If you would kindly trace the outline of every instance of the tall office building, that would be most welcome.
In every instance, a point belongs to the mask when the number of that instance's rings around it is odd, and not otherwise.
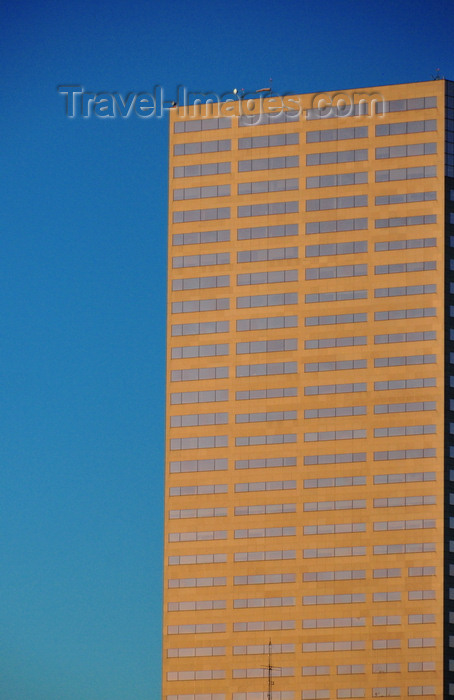
[[[164,700],[305,700],[325,698],[454,697],[450,676],[454,668],[454,524],[449,517],[454,499],[454,471],[449,470],[454,441],[453,301],[454,278],[454,83],[439,80],[323,95],[299,95],[283,100],[257,93],[255,103],[245,101],[240,117],[238,96],[212,118],[212,106],[173,109],[170,124],[169,249],[163,693]]]

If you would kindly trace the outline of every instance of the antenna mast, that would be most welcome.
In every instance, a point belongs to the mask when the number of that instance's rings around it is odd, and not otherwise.
[[[273,676],[273,671],[278,671],[278,672],[282,671],[282,667],[272,666],[272,644],[270,638],[268,645],[268,664],[262,668],[266,668],[268,680],[267,700],[272,700],[272,686],[274,685]]]
[[[269,640],[268,649],[268,668],[267,666],[268,674],[268,692],[267,696],[268,700],[271,700],[272,688],[273,683],[272,678],[272,670],[273,668],[271,663],[272,657],[272,650],[271,639]]]

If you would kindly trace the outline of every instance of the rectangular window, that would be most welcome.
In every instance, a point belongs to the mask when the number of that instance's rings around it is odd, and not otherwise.
[[[298,270],[271,270],[269,271],[260,272],[237,274],[237,285],[271,284],[285,282],[293,282],[298,281]]]
[[[367,359],[359,359],[357,360],[344,360],[325,362],[305,363],[304,368],[305,373],[306,372],[340,371],[367,368]]]
[[[224,139],[220,140],[206,141],[191,143],[174,144],[174,154],[175,156],[217,152],[230,151],[231,149],[231,139]]]
[[[172,244],[176,246],[183,245],[193,245],[203,243],[212,243],[230,241],[230,230],[218,230],[216,231],[194,232],[190,232],[182,234],[173,234],[172,239]]]
[[[173,192],[173,200],[176,201],[206,198],[226,196],[230,196],[230,185],[225,184],[223,185],[213,185],[198,187],[183,188],[175,189]]]
[[[231,171],[231,162],[219,162],[217,163],[203,163],[195,165],[179,166],[174,167],[173,174],[173,178],[208,176],[222,174],[229,174]]]
[[[387,413],[398,413],[402,412],[425,411],[432,411],[436,410],[436,402],[432,401],[423,402],[422,400],[417,402],[387,404],[379,404],[374,406],[374,414]]]
[[[290,213],[298,213],[299,209],[299,205],[297,201],[289,201],[287,202],[279,202],[248,205],[242,205],[237,207],[237,215],[239,218],[244,217],[260,216],[279,215]]]
[[[194,368],[182,370],[172,370],[171,375],[171,382],[189,381],[228,378],[229,376],[229,367],[211,367],[209,368]]]
[[[172,281],[172,291],[182,291],[196,289],[203,289],[223,287],[228,287],[230,284],[230,279],[229,275],[222,275],[218,276],[214,276],[190,278],[176,279]]]
[[[264,148],[288,145],[295,145],[299,143],[299,133],[285,133],[283,134],[274,134],[266,136],[247,137],[239,138],[238,141],[238,149]]]
[[[238,118],[238,127],[282,123],[291,123],[299,121],[300,114],[298,110],[282,110],[276,113],[271,112],[267,113],[262,112],[258,115],[253,115],[249,116],[243,115]]]
[[[433,142],[431,143],[424,143],[416,144],[400,145],[381,147],[375,149],[375,158],[378,159],[402,157],[406,157],[437,154],[437,144]]]
[[[292,420],[297,419],[297,410],[292,410],[290,411],[277,411],[258,413],[236,414],[235,419],[235,423],[243,423],[260,422],[275,421]]]
[[[172,302],[172,314],[187,313],[223,310],[228,310],[230,307],[230,298],[220,298],[218,299],[212,299],[190,300],[178,302]]]
[[[312,479],[303,479],[303,488],[325,488],[348,487],[357,486],[366,484],[366,476],[351,476],[347,477],[344,476],[340,477],[335,477]],[[344,431],[348,433],[352,431]]]
[[[433,201],[437,199],[437,195],[436,191],[430,191],[426,192],[407,193],[397,194],[383,195],[375,197],[375,204],[378,206],[410,202]]]
[[[374,428],[374,437],[389,437],[405,435],[434,434],[436,433],[436,425],[416,425],[412,426],[392,426],[384,428]]]
[[[278,362],[274,363],[268,363],[248,365],[241,365],[236,367],[236,376],[240,377],[261,376],[283,374],[293,374],[297,372],[297,362]]]
[[[347,290],[343,291],[305,294],[305,303],[316,303],[340,301],[358,299],[366,299],[368,295],[366,290]]]
[[[183,473],[196,472],[219,471],[226,471],[228,467],[228,460],[224,458],[219,458],[215,459],[195,460],[170,461],[170,473]],[[198,539],[219,539],[216,537],[207,537],[205,538],[201,537]],[[225,539],[226,535],[218,538]]]
[[[325,316],[321,316],[305,317],[305,326],[337,325],[349,323],[358,323],[367,322],[367,313],[357,313],[353,314],[341,314]]]
[[[235,539],[277,537],[296,536],[296,528],[292,526],[293,527],[280,527],[264,528],[242,529],[233,531]]]
[[[237,229],[237,239],[242,240],[257,239],[279,237],[298,235],[298,224],[280,224],[278,225],[253,227]]]
[[[303,558],[320,558],[343,557],[366,556],[366,547],[333,547],[310,549],[303,549]]]
[[[306,189],[316,188],[333,187],[346,186],[350,185],[365,184],[368,182],[368,172],[358,172],[356,173],[343,173],[330,175],[312,176],[306,178]]]
[[[416,506],[432,505],[436,504],[436,496],[414,496],[412,497],[376,498],[373,502],[373,508],[384,508]]]
[[[367,384],[362,382],[360,383],[354,383],[336,384],[312,386],[305,387],[304,394],[307,395],[320,395],[327,394],[348,393],[365,392],[367,389]]]
[[[397,112],[423,109],[436,108],[437,106],[437,99],[435,96],[425,97],[402,99],[398,99],[381,102],[376,102],[376,112],[382,114]]]
[[[368,161],[368,153],[367,149],[356,149],[358,150],[353,150],[329,152],[323,152],[306,155],[306,166],[341,163],[364,161]]]
[[[297,387],[286,387],[284,388],[274,388],[254,390],[249,390],[237,391],[235,396],[236,400],[254,400],[261,399],[294,397],[298,396]]]
[[[286,339],[281,339],[262,341],[240,342],[236,344],[236,354],[264,353],[271,352],[277,352],[297,350],[298,343],[297,339],[285,338]]]
[[[368,218],[353,218],[351,219],[346,219],[312,222],[306,223],[305,231],[306,235],[321,233],[348,231],[363,230],[368,228]]]
[[[382,228],[395,227],[419,225],[435,224],[437,220],[436,215],[418,215],[420,216],[401,217],[397,217],[385,219],[375,219],[375,228]],[[426,247],[424,246],[412,246],[408,245],[407,247]],[[432,244],[436,246],[436,243]]]
[[[381,241],[374,244],[375,251],[401,250],[406,249],[420,248],[437,247],[437,242],[436,238],[422,238],[420,239],[408,239],[389,241]]]
[[[188,414],[172,416],[170,418],[170,423],[171,427],[184,427],[204,425],[213,425],[228,424],[228,413],[204,413],[202,414]]]
[[[220,208],[216,208],[196,210],[178,211],[173,213],[173,223],[178,223],[202,221],[214,220],[230,218],[230,207],[222,207]]]
[[[331,454],[307,456],[304,457],[304,465],[340,464],[362,462],[366,462],[366,453],[362,452],[357,453],[347,453]]]
[[[207,403],[221,401],[228,401],[228,390],[209,390],[205,391],[196,391],[177,393],[171,393],[171,404],[201,403]]]
[[[374,343],[377,344],[389,343],[412,342],[421,341],[436,340],[436,331],[424,331],[426,332],[401,333],[378,335],[374,336]]]
[[[385,182],[403,180],[407,180],[437,177],[437,170],[436,166],[416,166],[418,167],[401,168],[386,170],[378,170],[375,174],[375,182]]]
[[[350,618],[344,617],[346,618],[327,618],[309,619],[303,620],[303,629],[330,628],[355,627],[365,627],[365,617],[356,617]]]
[[[228,435],[217,435],[215,436],[187,437],[183,438],[174,438],[169,441],[170,450],[185,450],[198,449],[219,448],[228,446]]]
[[[298,167],[299,165],[299,156],[277,156],[279,157],[264,158],[245,160],[240,160],[238,163],[238,172],[246,172],[276,169]]]
[[[365,570],[338,570],[334,571],[307,572],[303,574],[303,582],[312,582],[348,580],[361,580],[366,578],[366,574]],[[345,642],[339,642],[339,644],[343,644]],[[303,652],[305,650],[303,644]],[[341,650],[340,648],[335,650]]]
[[[429,354],[427,355],[415,355],[401,356],[377,358],[374,359],[374,367],[382,367],[403,366],[408,365],[431,364],[436,363],[436,354]]]
[[[381,274],[386,274],[405,273],[419,271],[428,271],[437,269],[436,261],[424,261],[420,262],[396,263],[395,264],[377,265],[374,268],[374,274],[378,275]]]
[[[368,205],[368,195],[358,195],[354,196],[335,197],[316,199],[310,199],[306,200],[306,211],[323,211],[327,210],[349,208],[364,207]]]
[[[251,296],[237,297],[237,308],[254,308],[272,306],[289,305],[298,304],[298,292],[293,292],[291,293],[271,294],[255,295]]]
[[[246,262],[256,262],[289,259],[294,259],[298,258],[298,247],[287,247],[285,248],[256,249],[241,251],[237,253],[237,263]]]
[[[298,190],[298,178],[292,178],[290,179],[285,179],[239,183],[237,191],[239,195],[264,193],[273,192],[294,190]]]
[[[213,344],[211,345],[185,346],[172,348],[171,353],[172,359],[181,359],[195,357],[224,356],[229,354],[229,348],[228,344]]]
[[[169,534],[169,542],[205,541],[220,540],[227,540],[227,531],[220,530],[222,531],[203,531],[193,532],[173,533]],[[192,603],[187,603],[188,607],[186,609],[204,609],[202,606],[203,600],[198,603],[202,607],[198,608],[190,607]],[[213,603],[218,603],[220,608],[225,607],[225,601],[213,601]],[[185,603],[178,604],[181,606],[185,605]],[[211,605],[206,608],[211,610]],[[180,610],[185,608],[180,606]]]
[[[394,473],[390,474],[386,474],[374,475],[374,484],[403,483],[421,482],[424,481],[436,481],[436,476],[435,472],[423,472],[409,473],[407,472],[398,474]]]
[[[318,525],[309,525],[303,527],[303,535],[323,535],[327,534],[331,535],[336,534],[341,534],[359,532],[366,532],[366,523],[342,523],[340,524]]]
[[[296,457],[279,457],[275,458],[260,458],[245,460],[243,459],[235,461],[235,469],[275,468],[279,468],[297,465]]]
[[[349,254],[366,253],[368,249],[367,241],[354,241],[350,242],[309,245],[305,246],[305,257],[314,257]]]
[[[413,459],[433,458],[436,457],[436,448],[426,448],[424,449],[392,450],[386,451],[378,451],[374,452],[374,461],[392,460]]]
[[[419,133],[429,131],[437,131],[437,122],[434,118],[430,120],[423,120],[402,122],[376,125],[375,130],[375,136],[385,136],[412,133]]]
[[[229,330],[229,321],[215,321],[211,322],[178,324],[171,325],[171,335],[175,337],[180,336],[210,334],[228,332]]]
[[[349,265],[313,268],[306,269],[305,275],[305,279],[308,280],[329,279],[346,277],[367,276],[367,264],[358,264],[356,265]]]
[[[338,347],[343,347],[365,345],[367,344],[367,336],[351,336],[353,337],[330,338],[309,340],[305,341],[304,349],[314,349]]]
[[[340,417],[360,415],[367,415],[367,409],[365,405],[363,406],[329,407],[317,409],[306,409],[304,412],[304,418],[307,419],[333,417]]]
[[[277,316],[273,317],[262,317],[246,319],[239,319],[236,323],[236,331],[247,331],[271,329],[297,327],[298,317],[296,316]]]
[[[192,119],[185,121],[178,121],[174,122],[174,133],[183,133],[199,131],[223,129],[231,127],[231,117],[222,117],[220,118],[212,118]]]
[[[271,435],[259,435],[239,437],[235,437],[235,446],[246,446],[263,445],[280,444],[293,443],[297,441],[297,437],[296,434],[275,434]]]
[[[368,126],[364,127],[352,127],[312,131],[307,132],[306,137],[306,142],[309,143],[334,141],[361,138],[366,138],[368,134]]]
[[[383,288],[378,288],[374,290],[374,296],[377,298],[383,297],[402,296],[425,294],[432,294],[437,292],[437,284],[429,284],[427,285],[417,285]]]

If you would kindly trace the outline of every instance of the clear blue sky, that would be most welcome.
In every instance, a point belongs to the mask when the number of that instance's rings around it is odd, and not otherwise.
[[[0,285],[0,700],[159,700],[160,694],[163,456],[163,418],[167,173],[167,121],[155,119],[66,119],[58,84],[79,84],[95,92],[151,91],[159,83],[171,99],[179,83],[193,90],[225,92],[235,87],[251,90],[266,86],[271,76],[276,93],[330,90],[431,79],[436,70],[454,80],[452,0],[370,1],[245,0],[184,2],[108,1],[26,0],[4,4],[1,53],[2,78],[0,119],[2,138]]]

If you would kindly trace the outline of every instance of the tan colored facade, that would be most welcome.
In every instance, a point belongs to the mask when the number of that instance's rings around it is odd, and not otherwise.
[[[173,110],[170,124],[167,406],[163,660],[163,700],[265,700],[268,696],[268,653],[271,640],[272,700],[425,696],[443,699],[444,642],[445,304],[445,80],[372,88],[390,104],[384,114],[312,118],[313,95],[297,96],[293,105],[305,109],[298,119],[241,126],[223,107],[222,122],[181,118],[182,108]],[[276,106],[264,100],[264,112]]]

